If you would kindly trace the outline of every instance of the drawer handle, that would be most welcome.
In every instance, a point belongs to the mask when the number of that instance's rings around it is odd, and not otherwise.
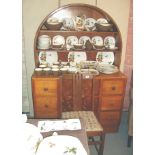
[[[48,88],[45,88],[42,90],[47,91],[48,91]]]
[[[45,104],[45,108],[48,108],[48,106],[49,105]]]
[[[113,85],[112,90],[116,90],[116,87],[114,86]]]

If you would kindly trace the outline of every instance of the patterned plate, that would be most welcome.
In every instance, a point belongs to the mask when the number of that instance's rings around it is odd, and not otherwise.
[[[87,18],[86,20],[85,18],[85,22],[84,20],[86,30],[88,31],[93,30],[91,31],[95,30],[95,26],[96,20],[93,18]]]
[[[47,52],[43,51],[40,51],[39,56],[39,63],[42,64],[46,64],[50,66],[55,62],[59,61],[58,60],[58,55],[56,51],[45,51]]]
[[[92,43],[96,45],[103,45],[103,40],[101,36],[94,36],[92,39]]]
[[[91,40],[89,36],[82,36],[81,38],[80,36],[79,43],[85,45],[86,41],[88,40],[92,41]]]
[[[104,46],[109,49],[114,49],[115,47],[115,38],[112,36],[108,36],[104,38]]]
[[[59,35],[57,35],[53,37],[52,44],[55,45],[64,45],[65,44],[65,40],[63,36]]]
[[[101,62],[103,63],[101,64],[106,64],[104,65],[108,64],[112,65],[114,61],[114,53],[112,52],[98,52],[96,56],[96,61]]]
[[[66,42],[66,46],[67,50],[71,50],[69,49],[73,48],[74,43],[75,44],[78,44],[78,38],[75,36],[69,36],[68,38],[67,36]]]
[[[65,30],[74,30],[75,28],[75,24],[73,19],[71,18],[64,18],[63,21],[63,26]]]
[[[87,59],[87,57],[86,52],[69,52],[68,57],[68,61],[71,62],[75,62],[86,61]]]

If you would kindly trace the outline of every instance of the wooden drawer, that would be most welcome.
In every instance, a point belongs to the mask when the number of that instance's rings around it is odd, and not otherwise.
[[[124,80],[118,79],[114,79],[116,80],[102,80],[101,87],[101,93],[104,94],[110,94],[108,95],[113,94],[123,94],[124,90],[125,84]]]
[[[60,108],[58,104],[58,101],[56,97],[52,97],[50,96],[48,97],[39,97],[35,98],[34,110],[35,114],[35,118],[58,118],[60,115]]]
[[[100,112],[99,115],[99,120],[102,125],[104,129],[104,131],[108,133],[109,132],[117,132],[118,130],[119,125],[120,121],[120,112]]]
[[[111,133],[118,132],[119,127],[116,123],[116,125],[113,124],[113,125],[102,124],[103,128],[105,133]]]
[[[58,84],[57,80],[34,80],[33,82],[33,86],[34,94],[37,95],[42,96],[54,94],[57,95],[58,85]]]
[[[107,122],[111,121],[112,122],[113,120],[113,123],[119,121],[120,119],[120,112],[118,111],[114,112],[99,112],[99,119],[102,121],[109,121]]]
[[[122,102],[123,98],[122,96],[102,96],[101,98],[101,102],[100,109],[103,110],[120,110],[122,106]]]

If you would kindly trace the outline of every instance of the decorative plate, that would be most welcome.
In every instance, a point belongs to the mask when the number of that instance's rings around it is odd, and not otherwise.
[[[92,43],[96,45],[103,45],[103,40],[101,36],[94,36],[92,39]]]
[[[90,37],[88,36],[83,36],[79,38],[79,43],[85,45],[85,44],[87,40],[91,41]]]
[[[74,30],[75,28],[75,24],[73,19],[71,18],[64,18],[63,21],[63,26],[65,30]]]
[[[115,38],[112,36],[108,36],[104,38],[104,46],[109,49],[114,49],[115,47]]]
[[[112,65],[114,61],[114,53],[112,52],[98,52],[96,56],[96,61],[101,62],[103,63],[101,64],[106,64],[104,65],[108,64]]]
[[[46,51],[41,51],[39,54],[39,63],[42,64],[48,64],[46,65],[51,66],[54,62],[58,61],[58,55],[56,51],[48,51],[44,52]]]
[[[86,61],[87,59],[87,57],[86,52],[69,52],[68,57],[68,61],[71,62],[75,62]]]
[[[41,142],[37,150],[36,155],[87,155],[87,153],[79,139],[75,137],[66,135],[54,135],[56,136],[52,136],[44,138]]]
[[[64,45],[65,44],[65,40],[63,36],[59,35],[57,35],[53,37],[52,44],[55,45]]]
[[[104,24],[109,22],[104,18],[99,18],[97,21],[98,24]]]
[[[93,18],[87,18],[86,20],[85,18],[85,22],[84,20],[86,30],[88,31],[93,30],[91,31],[95,30],[95,26],[96,20]]]
[[[75,36],[69,36],[68,38],[67,36],[66,42],[66,46],[67,50],[71,50],[69,49],[73,48],[74,43],[75,44],[78,44],[78,38]]]

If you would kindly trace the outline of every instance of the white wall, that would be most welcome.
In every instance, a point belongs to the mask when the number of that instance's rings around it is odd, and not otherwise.
[[[24,35],[23,33],[24,39],[24,43],[25,47],[24,48],[26,60],[27,76],[28,80],[28,91],[30,106],[30,115],[34,116],[33,115],[33,104],[32,100],[31,81],[31,76],[33,72],[34,68],[34,56],[33,47],[35,35],[36,32],[38,27],[42,21],[48,14],[54,10],[59,7],[59,3],[61,6],[63,5],[71,3],[85,3],[93,5],[96,5],[100,8],[107,12],[114,20],[118,26],[121,32],[122,36],[123,45],[122,54],[122,59],[120,67],[123,71],[126,48],[127,33],[128,25],[129,10],[130,4],[130,0],[24,0],[23,3],[23,29]]]

